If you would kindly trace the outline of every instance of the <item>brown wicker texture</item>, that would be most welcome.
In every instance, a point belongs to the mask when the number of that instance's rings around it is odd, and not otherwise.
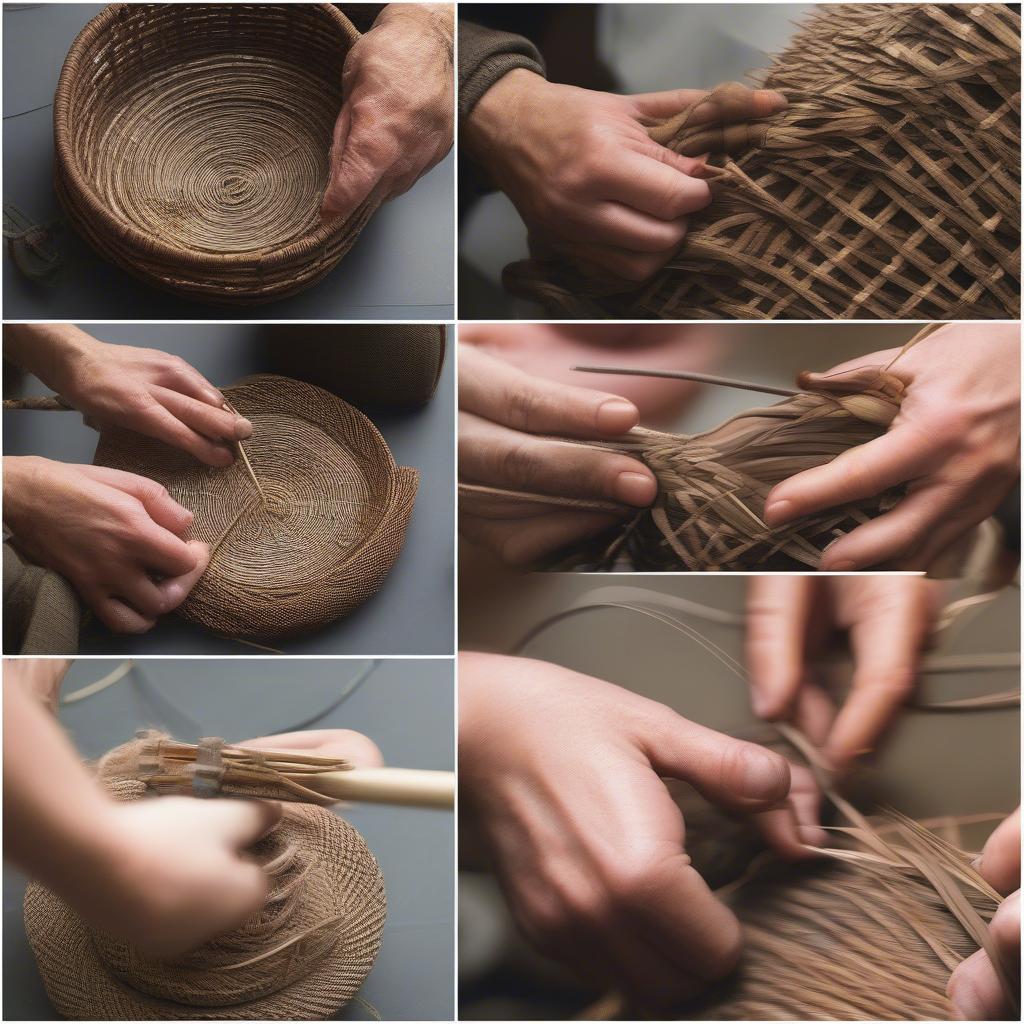
[[[506,287],[562,316],[683,319],[735,318],[742,319],[957,319],[1017,318],[1020,310],[1020,15],[1007,4],[867,4],[820,5],[768,71],[763,84],[786,94],[789,108],[766,122],[732,129],[715,138],[705,129],[692,129],[683,115],[651,130],[654,139],[691,156],[713,145],[709,174],[714,196],[713,205],[691,218],[689,233],[676,257],[645,286],[583,279],[564,263],[535,260],[511,265],[505,272]],[[750,148],[734,159],[738,134]]]
[[[91,21],[76,38],[65,60],[54,102],[56,190],[72,224],[103,257],[149,284],[203,302],[252,305],[292,295],[321,280],[349,250],[377,204],[369,199],[347,220],[321,224],[318,211],[327,182],[333,127],[342,103],[342,62],[360,34],[340,11],[328,4],[113,4]]]
[[[91,930],[68,905],[42,886],[32,883],[25,895],[25,926],[48,994],[55,1007],[68,1019],[160,1020],[263,1019],[302,1020],[330,1018],[354,997],[376,960],[386,914],[384,883],[377,863],[359,833],[343,819],[320,807],[289,803],[282,822],[251,851],[271,876],[271,892],[263,908],[236,929],[212,940],[190,954],[168,961],[149,960],[126,942]],[[108,790],[120,801],[137,800],[147,792],[145,782],[117,774],[118,765],[139,760],[133,753],[147,741],[142,739],[111,752],[100,764],[100,774]]]
[[[605,442],[562,441],[636,456],[654,473],[659,487],[654,503],[615,528],[611,543],[606,535],[556,556],[549,568],[618,569],[640,571],[798,570],[817,567],[828,543],[893,507],[902,493],[900,488],[844,506],[804,516],[775,528],[764,522],[765,499],[775,485],[795,474],[831,461],[842,453],[882,435],[899,411],[903,382],[878,366],[866,366],[835,375],[806,374],[800,379],[806,390],[772,406],[751,409],[700,435],[682,435],[636,427],[621,439]],[[629,510],[613,504],[547,495],[523,493],[460,483],[460,506],[484,516],[504,517],[525,504],[606,511],[624,516]]]
[[[253,435],[240,445],[240,457],[227,469],[205,467],[187,454],[132,432],[116,430],[101,434],[94,463],[147,476],[166,486],[172,497],[195,514],[190,536],[208,543],[213,551],[209,566],[177,614],[225,636],[265,641],[308,632],[334,621],[356,608],[378,590],[400,551],[418,487],[418,472],[396,465],[382,436],[364,415],[344,401],[315,386],[273,375],[256,375],[223,392],[230,405],[253,423]]]

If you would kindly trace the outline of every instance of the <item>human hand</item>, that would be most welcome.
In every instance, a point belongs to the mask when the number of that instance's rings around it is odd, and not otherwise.
[[[748,583],[746,647],[754,713],[768,720],[791,719],[823,746],[823,753],[834,770],[847,771],[856,757],[870,749],[914,689],[922,652],[926,649],[943,594],[943,584],[920,577],[859,577],[753,576]],[[849,695],[836,716],[827,695],[813,683],[810,663],[835,631],[848,631],[855,669]]]
[[[704,90],[681,90],[624,96],[550,83],[530,70],[516,69],[506,74],[483,95],[461,129],[468,153],[487,170],[492,180],[515,204],[533,239],[571,259],[585,272],[639,282],[653,275],[672,258],[685,236],[688,216],[711,203],[710,187],[701,178],[702,160],[679,155],[650,139],[647,127],[706,98]],[[749,91],[749,106],[728,111],[731,121],[767,116],[785,107],[785,100],[778,92]],[[693,124],[704,124],[721,116],[717,105],[707,104],[707,116],[695,112]]]
[[[788,857],[805,855],[797,837],[797,821],[810,821],[811,806],[786,803],[791,773],[785,759],[764,748],[714,732],[682,718],[667,707],[591,677],[536,660],[464,653],[460,656],[459,745],[460,800],[468,817],[475,817],[491,850],[511,911],[528,938],[544,952],[605,988],[614,983],[639,1005],[668,1005],[728,973],[737,962],[741,928],[731,912],[715,898],[686,855],[684,819],[661,777],[685,780],[716,805],[758,817],[772,846]],[[820,845],[824,834],[814,826],[798,834],[806,841]]]
[[[996,891],[1007,897],[998,908],[988,928],[998,950],[1004,975],[1014,984],[1020,977],[1020,866],[1021,841],[1020,807],[1000,824],[986,843],[977,870]],[[962,1020],[1006,1020],[1014,1008],[1009,1005],[995,969],[986,951],[979,949],[955,968],[947,987],[947,992]]]
[[[1018,325],[946,324],[888,365],[900,350],[881,351],[840,365],[824,376],[862,365],[883,365],[907,387],[900,410],[886,434],[837,456],[832,462],[796,475],[776,486],[767,498],[764,520],[773,527],[811,513],[875,495],[902,484],[909,484],[908,493],[893,510],[866,523],[830,545],[821,560],[821,569],[842,571],[886,564],[894,568],[925,570],[949,546],[992,513],[1013,486],[1020,474],[1020,338]]]
[[[731,350],[731,336],[707,325],[645,323],[641,324],[487,323],[460,324],[459,341],[469,343],[534,376],[572,387],[592,386],[603,379],[575,371],[574,366],[612,363],[657,370],[670,369],[706,372]],[[637,405],[641,422],[648,426],[669,425],[693,399],[701,385],[676,379],[629,375],[614,377],[616,393]]]
[[[116,426],[143,434],[185,451],[209,466],[224,467],[233,464],[235,443],[252,435],[252,423],[224,407],[224,397],[197,371],[180,358],[158,350],[105,343],[83,334],[66,346],[52,379],[46,380],[67,403],[82,413],[86,423],[98,430]]]
[[[4,665],[4,681],[21,688],[40,701],[55,715],[58,709],[60,688],[71,664],[71,659],[61,658],[20,658],[5,660]]]
[[[68,579],[97,617],[115,632],[139,633],[151,629],[158,617],[180,606],[207,566],[209,551],[203,542],[182,540],[192,521],[192,513],[173,500],[162,486],[141,476],[102,467],[63,464],[33,457],[4,458],[4,517],[18,548],[35,563],[54,569]]]
[[[149,957],[170,958],[193,950],[215,936],[236,927],[264,905],[269,889],[268,875],[244,852],[281,820],[281,805],[267,801],[224,799],[199,800],[189,797],[162,797],[158,799],[122,803],[106,802],[103,820],[96,825],[97,867],[88,884],[75,889],[70,901],[94,927],[126,939]]]
[[[465,343],[459,350],[459,480],[517,491],[619,503],[624,506],[622,514],[527,503],[521,512],[509,513],[506,503],[492,511],[485,503],[461,502],[460,530],[471,539],[491,549],[510,564],[526,564],[577,539],[598,533],[627,515],[630,507],[643,508],[655,500],[656,484],[653,474],[639,462],[624,455],[568,444],[535,435],[554,434],[594,440],[619,436],[637,424],[637,408],[626,400],[604,392],[555,384],[532,376]]]
[[[349,216],[371,195],[382,202],[401,195],[450,151],[453,138],[453,7],[449,4],[387,4],[369,31],[360,38],[347,55],[343,71],[344,102],[336,123],[330,157],[330,179],[322,202],[321,215],[324,220]]]

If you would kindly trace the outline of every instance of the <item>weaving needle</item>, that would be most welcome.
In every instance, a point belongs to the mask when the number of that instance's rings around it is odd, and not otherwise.
[[[629,368],[586,366],[572,366],[572,370],[578,372],[668,378],[729,387],[788,397],[796,396],[802,393],[798,390],[760,384],[696,372],[675,370],[654,370],[642,368]]]

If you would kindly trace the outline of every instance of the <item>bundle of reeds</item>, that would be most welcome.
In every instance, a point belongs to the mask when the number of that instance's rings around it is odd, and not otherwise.
[[[113,749],[99,763],[99,773],[103,778],[141,780],[149,791],[159,794],[180,793],[203,796],[234,795],[329,805],[345,800],[446,808],[454,804],[454,776],[452,772],[393,768],[357,768],[343,760],[288,751],[273,751],[230,745],[218,738],[205,738],[197,744],[181,743],[158,731],[145,730],[133,741]]]

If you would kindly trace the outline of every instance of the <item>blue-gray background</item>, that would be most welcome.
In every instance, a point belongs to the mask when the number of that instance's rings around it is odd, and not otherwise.
[[[8,319],[231,319],[256,313],[264,319],[451,319],[454,306],[454,154],[450,153],[406,194],[380,207],[346,258],[320,284],[291,298],[245,310],[201,305],[150,287],[102,260],[67,226],[58,233],[58,247],[65,260],[60,282],[52,287],[28,280],[19,272],[5,252],[3,262],[4,315]],[[3,4],[3,148],[4,202],[12,202],[35,224],[49,223],[63,215],[52,186],[52,102],[63,59],[79,30],[105,6],[100,4]]]
[[[379,592],[349,616],[311,635],[277,644],[289,654],[428,655],[452,653],[454,641],[454,364],[452,339],[436,394],[426,407],[410,412],[370,412],[370,416],[386,440],[397,463],[420,470],[420,484],[404,547]],[[100,340],[158,348],[182,356],[217,386],[226,386],[246,375],[267,369],[259,364],[262,333],[259,325],[232,324],[153,325],[91,324],[83,328]],[[71,463],[91,463],[98,435],[76,413],[7,411],[3,413],[3,454],[8,455],[35,455]],[[81,653],[99,654],[248,654],[252,649],[169,616],[143,636],[117,636],[95,622],[83,631]],[[46,394],[49,390],[29,376],[23,390],[28,394]]]
[[[312,719],[309,728],[348,728],[366,733],[382,750],[386,763],[399,767],[447,770],[453,769],[453,661],[400,659],[375,664],[359,660],[291,660],[285,673],[280,663],[266,660],[155,660],[138,663],[121,682],[81,702],[61,708],[60,718],[83,757],[95,757],[131,738],[138,727],[159,727],[190,743],[205,735],[219,735],[234,741],[287,730]],[[361,832],[380,864],[387,890],[388,912],[380,955],[360,994],[386,1019],[451,1019],[453,1015],[453,925],[454,822],[451,811],[355,805],[342,810],[345,818]],[[46,996],[23,928],[22,907],[24,876],[5,865],[3,881],[3,1020],[53,1020],[57,1015]],[[66,695],[116,669],[117,661],[92,659],[75,662],[64,685]],[[372,667],[370,674],[341,704],[323,714],[361,673]],[[354,1001],[337,1019],[371,1019],[367,1010]]]

